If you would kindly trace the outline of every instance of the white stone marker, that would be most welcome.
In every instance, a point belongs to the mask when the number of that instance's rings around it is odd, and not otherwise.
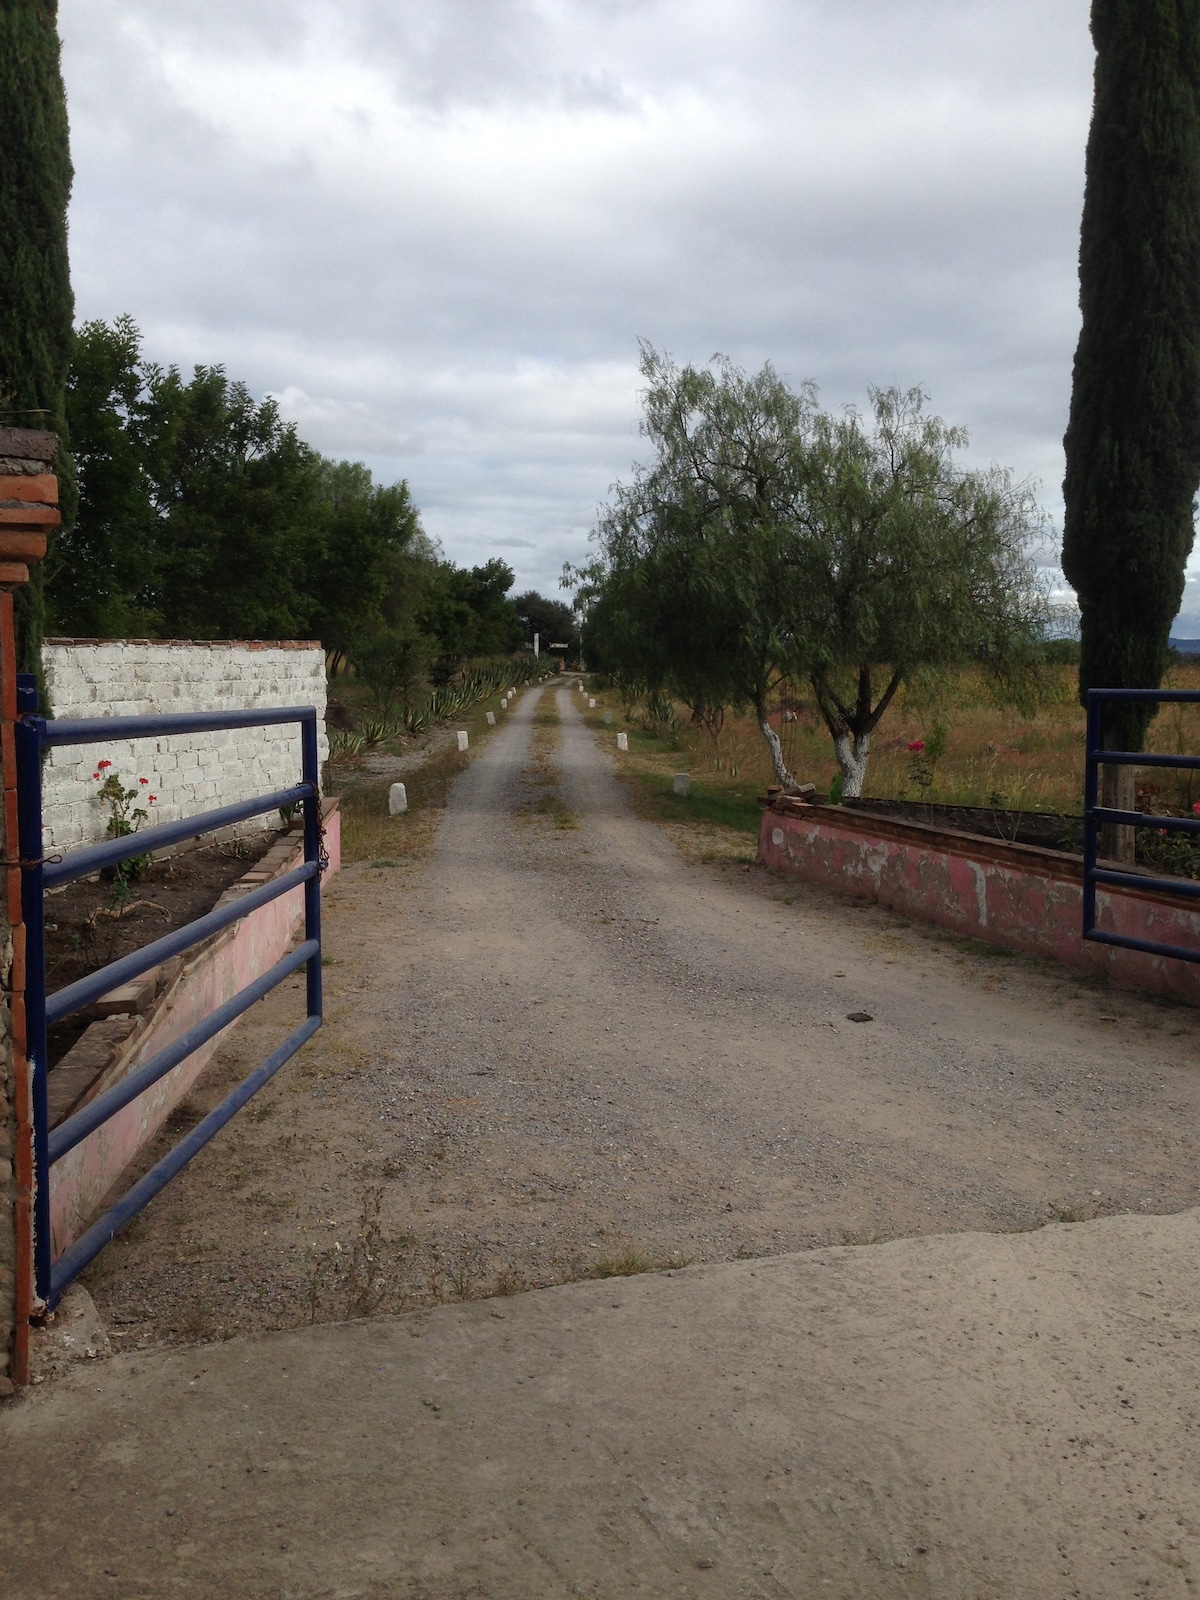
[[[690,774],[686,772],[679,772],[674,775],[673,784],[673,792],[679,796],[686,797],[690,795]]]
[[[408,804],[405,783],[397,782],[391,785],[389,789],[389,814],[393,816],[405,813],[408,808]]]
[[[467,731],[463,730],[457,730],[457,747],[459,752],[465,752],[469,746],[469,740]]]
[[[496,726],[496,718],[495,713],[490,710],[486,712],[486,721],[489,726]]]
[[[611,724],[612,720],[612,710],[605,710],[603,716],[603,720],[606,725]]]
[[[617,747],[618,751],[628,751],[628,737],[626,732],[621,731],[617,733]]]
[[[594,697],[589,697],[589,709],[596,709],[596,701]]]

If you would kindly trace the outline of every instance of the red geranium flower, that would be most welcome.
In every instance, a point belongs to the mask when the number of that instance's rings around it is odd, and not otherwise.
[[[908,743],[908,749],[910,753],[920,753],[924,751],[926,747],[924,740],[919,739]]]
[[[102,760],[98,762],[98,768],[102,771],[112,766],[112,762],[109,760]]]
[[[1198,801],[1193,803],[1191,808],[1194,814],[1200,816],[1200,801]]]
[[[138,781],[140,785],[147,786],[149,781],[146,777],[140,777]]]
[[[93,779],[98,780],[100,776],[99,771],[93,773]]]
[[[148,800],[150,804],[156,803],[158,797],[152,794],[148,796]]]

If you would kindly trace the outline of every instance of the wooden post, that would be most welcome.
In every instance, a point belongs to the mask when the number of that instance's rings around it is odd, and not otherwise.
[[[29,580],[28,562],[43,558],[49,531],[59,523],[57,480],[53,472],[58,437],[49,433],[0,427],[0,789],[3,797],[0,914],[0,1106],[0,1397],[28,1381],[29,1325],[37,1306],[33,1266],[33,1210],[34,1184],[32,1088],[25,1027],[25,953],[19,858],[14,727],[17,715],[13,592]]]

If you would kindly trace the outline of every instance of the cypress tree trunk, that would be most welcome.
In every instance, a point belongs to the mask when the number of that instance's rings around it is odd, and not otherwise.
[[[66,217],[72,174],[57,22],[57,0],[5,0],[0,7],[0,423],[53,431],[61,436],[57,468],[63,523],[69,526],[75,507],[75,474],[66,444],[65,389],[72,344],[73,301],[69,275]],[[18,668],[41,675],[41,644],[45,609],[42,565],[32,568],[30,583],[17,593]]]
[[[1089,687],[1158,687],[1167,667],[1169,629],[1179,607],[1194,530],[1193,502],[1200,479],[1200,0],[1093,0],[1091,27],[1096,50],[1094,109],[1088,145],[1080,253],[1081,332],[1076,354],[1066,451],[1063,569],[1078,594],[1082,621],[1081,700]],[[1106,747],[1141,750],[1152,713],[1145,707],[1114,708],[1103,729]],[[1134,768],[1108,769],[1104,803],[1132,806]],[[1108,851],[1131,857],[1132,830],[1118,830],[1129,838],[1108,838]]]

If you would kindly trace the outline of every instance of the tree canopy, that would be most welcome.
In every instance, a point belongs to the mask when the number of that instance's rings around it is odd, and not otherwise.
[[[811,384],[793,392],[768,365],[753,376],[720,359],[711,368],[682,367],[646,348],[645,430],[656,457],[616,490],[598,528],[599,556],[581,575],[588,656],[637,691],[669,691],[690,703],[697,718],[712,721],[725,704],[752,706],[783,784],[793,783],[768,717],[769,697],[782,676],[807,678],[832,739],[848,796],[861,792],[872,732],[907,674],[954,661],[982,661],[1010,685],[1037,653],[1044,619],[1044,594],[1028,549],[1042,522],[1031,492],[999,470],[966,472],[953,459],[966,436],[925,412],[920,391],[873,390],[871,423],[850,409],[834,417],[819,410]]]
[[[379,485],[362,463],[328,460],[304,443],[270,398],[257,400],[219,367],[197,366],[190,377],[145,360],[136,323],[125,317],[83,325],[77,335],[66,400],[79,463],[80,515],[58,544],[48,575],[51,625],[61,633],[90,636],[263,637],[315,636],[323,642],[335,671],[346,660],[362,670],[387,706],[410,695],[426,673],[445,683],[468,661],[528,647],[525,622],[530,606],[567,609],[532,593],[522,597],[524,612],[510,598],[514,572],[499,558],[466,570],[449,561],[423,530],[406,482]]]
[[[1079,596],[1081,619],[1080,699],[1090,687],[1158,687],[1169,660],[1169,631],[1182,599],[1185,566],[1194,538],[1194,500],[1200,480],[1200,0],[1093,0],[1092,31],[1096,50],[1094,108],[1088,143],[1080,251],[1080,302],[1082,314],[1067,432],[1063,569]],[[1111,706],[1104,734],[1108,743],[1140,750],[1151,711],[1148,705]]]
[[[568,657],[578,657],[580,643],[579,620],[573,608],[565,602],[544,597],[536,591],[529,590],[514,599],[518,621],[523,631],[523,641],[527,648],[532,648],[535,635],[539,638],[539,650],[544,653],[550,645],[556,643],[566,645]]]

